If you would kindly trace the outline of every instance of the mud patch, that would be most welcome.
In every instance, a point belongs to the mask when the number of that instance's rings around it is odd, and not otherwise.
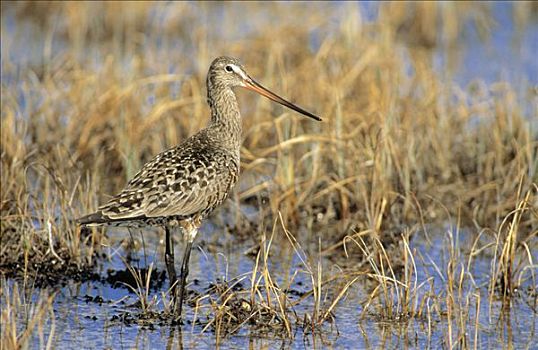
[[[149,278],[149,288],[154,291],[157,291],[165,288],[167,279],[166,272],[152,269],[150,273],[148,268],[134,269],[132,271],[128,269],[118,270],[108,270],[103,282],[107,283],[113,288],[118,288],[122,287],[132,289],[138,288],[137,279],[133,274],[133,272],[140,276],[142,281],[147,281]]]
[[[38,288],[53,287],[63,287],[72,282],[101,281],[101,276],[94,272],[93,266],[84,265],[80,266],[77,264],[61,262],[55,259],[32,263],[27,265],[19,263],[11,263],[0,265],[0,274],[8,278],[20,281],[25,280],[30,280],[34,286]]]

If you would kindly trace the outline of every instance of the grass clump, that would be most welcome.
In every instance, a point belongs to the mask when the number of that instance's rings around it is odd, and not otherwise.
[[[1,281],[0,303],[1,307],[0,322],[2,326],[0,329],[0,348],[5,349],[25,349],[33,347],[33,344],[39,344],[39,348],[44,349],[50,349],[53,343],[55,332],[55,314],[52,306],[55,294],[44,290],[40,292],[34,291],[27,292],[26,288],[21,288],[17,282],[13,283],[9,282],[3,277]]]

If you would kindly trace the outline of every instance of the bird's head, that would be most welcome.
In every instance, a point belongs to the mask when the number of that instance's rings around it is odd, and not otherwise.
[[[222,56],[215,59],[210,66],[207,78],[207,84],[209,90],[221,88],[226,88],[243,87],[258,93],[272,100],[311,118],[316,120],[321,121],[321,118],[305,110],[286,100],[264,87],[249,76],[244,68],[238,60],[234,58],[225,56]]]

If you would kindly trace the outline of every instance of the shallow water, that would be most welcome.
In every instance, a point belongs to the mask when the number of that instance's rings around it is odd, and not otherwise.
[[[362,319],[365,302],[370,291],[360,280],[350,289],[348,294],[334,310],[335,320],[333,327],[325,325],[322,332],[313,336],[300,327],[296,329],[293,340],[283,339],[270,334],[261,335],[256,329],[245,325],[236,333],[219,339],[210,328],[203,333],[204,325],[190,323],[195,317],[193,308],[186,306],[184,316],[187,324],[183,325],[181,334],[175,326],[162,325],[157,322],[145,325],[127,324],[117,318],[126,312],[134,314],[140,311],[134,304],[138,299],[126,286],[119,283],[112,285],[104,278],[101,282],[72,283],[60,290],[55,300],[55,329],[53,337],[55,348],[163,348],[175,344],[174,346],[212,348],[218,345],[222,349],[253,348],[312,348],[447,348],[447,318],[435,316],[433,309],[429,324],[426,317],[418,317],[411,321],[382,320],[379,315],[369,312]],[[489,311],[487,287],[483,285],[490,273],[490,257],[483,255],[477,257],[472,274],[479,277],[475,282],[476,286],[467,285],[473,293],[480,294],[478,348],[532,348],[538,334],[538,315],[533,310],[534,305],[525,297],[515,298],[510,311],[502,311],[502,303],[494,300]],[[243,254],[253,244],[236,242],[228,253],[210,253],[206,250],[198,248],[193,251],[189,290],[203,292],[218,279],[223,280],[251,271],[254,267],[254,259]],[[416,256],[424,255],[426,263],[417,262],[417,283],[421,283],[431,274],[436,280],[434,288],[435,294],[442,295],[446,287],[429,262],[434,262],[443,276],[447,274],[446,253],[448,231],[439,231],[430,235],[431,245],[420,235],[411,241],[411,250],[416,249]],[[143,267],[153,264],[164,275],[165,270],[162,261],[162,246],[157,248],[159,236],[156,232],[145,232],[146,256],[140,251],[139,260],[131,260],[131,265]],[[296,269],[302,267],[297,254],[280,247],[275,241],[273,260],[285,263],[270,266],[273,277],[282,277],[286,268]],[[127,254],[119,250],[112,260],[101,265],[102,276],[110,276],[112,271],[125,271],[125,265],[120,257]],[[474,320],[477,309],[471,298],[469,325],[466,329],[470,347],[474,346]],[[299,274],[290,290],[308,292],[309,281],[306,274]],[[313,298],[309,297],[294,308],[300,318],[305,312],[311,314],[314,306]],[[168,286],[167,281],[160,280],[151,290],[150,296],[160,300],[161,294]],[[203,230],[200,239],[218,235],[218,231],[208,232]],[[118,238],[129,239],[129,235],[119,230],[113,234]],[[419,288],[419,300],[429,291],[429,287]],[[457,243],[465,246],[467,237],[462,232]],[[329,262],[324,260],[324,271],[330,271]],[[198,320],[204,321],[204,310],[197,315]],[[176,244],[176,259],[181,252],[181,247]],[[203,244],[217,247],[216,242]],[[157,304],[154,309],[162,309],[162,304]],[[466,263],[462,256],[459,263]],[[40,344],[36,335],[35,345]],[[527,282],[522,289],[531,285]],[[289,297],[293,299],[295,294],[291,293]],[[232,236],[228,241],[236,241]],[[426,299],[433,304],[434,299]]]

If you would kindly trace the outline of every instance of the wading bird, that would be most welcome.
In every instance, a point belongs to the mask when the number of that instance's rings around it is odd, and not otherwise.
[[[146,164],[141,169],[120,193],[93,213],[77,220],[82,225],[111,225],[140,227],[147,225],[163,226],[165,233],[165,261],[170,283],[176,321],[181,318],[183,301],[192,245],[202,221],[206,217],[225,200],[238,180],[240,168],[240,154],[242,123],[239,108],[233,88],[242,87],[249,89],[315,120],[322,121],[319,117],[293,104],[265,88],[250,77],[237,59],[229,57],[218,57],[211,63],[207,77],[207,101],[211,110],[211,118],[207,126],[180,144],[159,154]],[[178,227],[182,230],[186,244],[181,266],[179,283],[176,278],[173,243],[171,232]],[[175,289],[179,285],[179,294]]]

